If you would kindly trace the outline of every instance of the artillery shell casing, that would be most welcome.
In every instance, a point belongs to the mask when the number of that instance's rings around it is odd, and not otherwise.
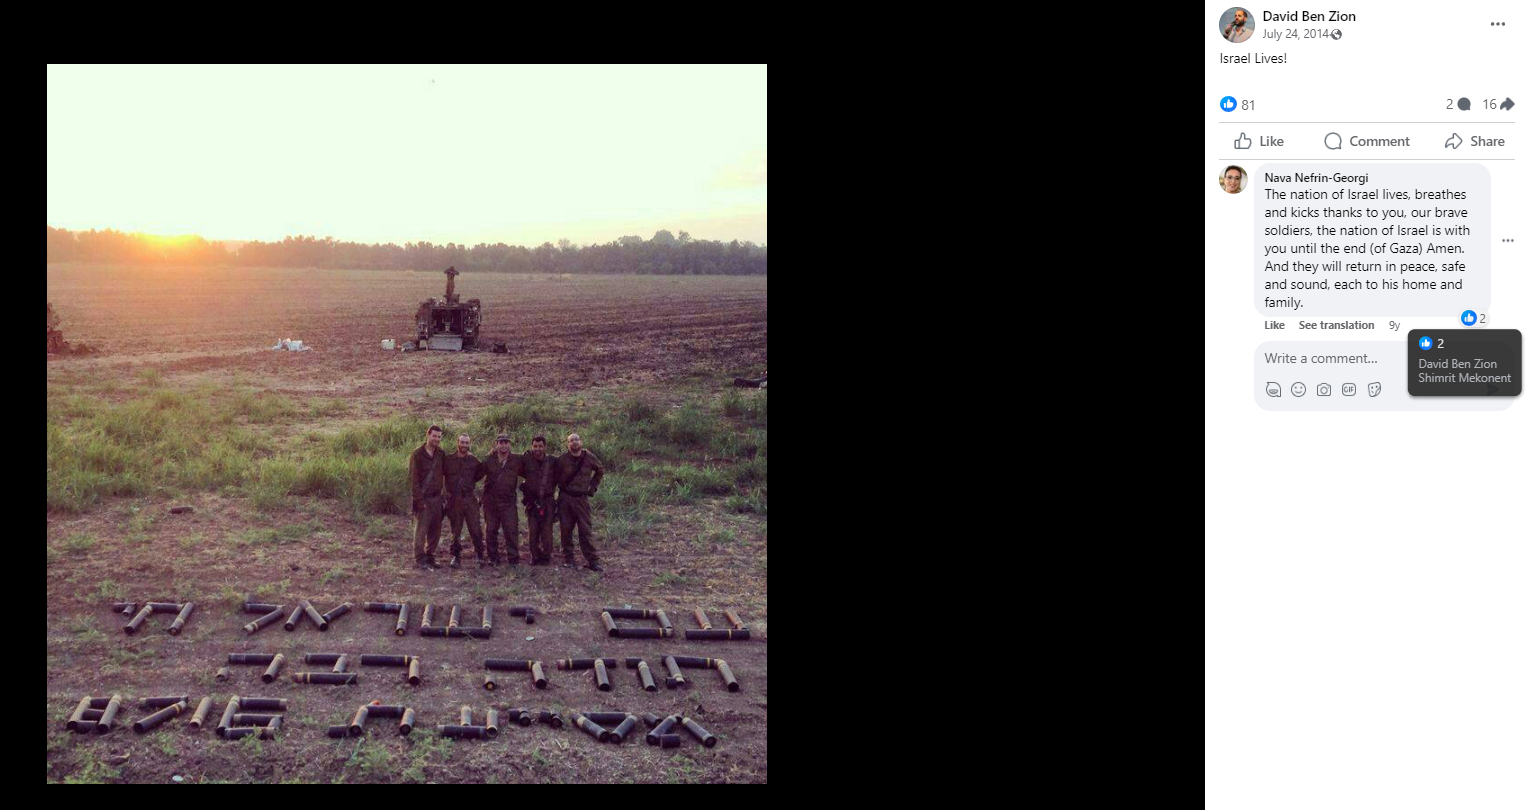
[[[700,608],[696,607],[693,612],[694,617],[701,629],[712,629],[712,625],[704,611]]]
[[[603,608],[602,612],[606,613],[615,618],[635,618],[640,619],[653,618],[654,611],[645,609],[623,608]]]
[[[624,660],[624,666],[629,669],[635,669],[643,659],[639,657],[626,657]]]
[[[411,708],[407,708],[403,713],[398,729],[400,736],[407,736],[411,731],[413,727],[415,718],[415,711]]]
[[[265,614],[277,610],[283,610],[285,606],[280,606],[270,603],[259,603],[246,600],[242,606],[242,612],[253,614]]]
[[[66,730],[74,731],[78,723],[83,717],[85,712],[89,710],[91,698],[87,696],[82,698],[71,713],[66,722]]]
[[[301,603],[304,613],[317,627],[321,631],[326,632],[328,628],[328,623],[324,618],[309,601],[304,599]]]
[[[628,713],[619,711],[597,712],[583,712],[583,716],[596,723],[607,725],[612,725],[620,723],[627,717]]]
[[[470,706],[463,705],[460,710],[460,725],[467,726],[472,725],[472,712]]]
[[[368,602],[363,602],[362,609],[366,612],[385,612],[394,613],[399,612],[406,607],[406,603]]]
[[[447,627],[452,628],[457,627],[459,624],[460,609],[458,605],[452,605]]]
[[[677,734],[662,734],[658,739],[658,743],[662,749],[673,748],[677,748],[681,746],[681,736]]]
[[[169,719],[179,715],[188,709],[188,702],[183,700],[164,707],[150,715],[133,723],[132,729],[137,733],[145,733]]]
[[[448,628],[441,627],[424,626],[420,628],[420,635],[426,637],[444,637],[448,635]]]
[[[276,654],[246,653],[229,653],[227,662],[231,665],[267,665],[274,660]]]
[[[611,658],[595,659],[591,658],[579,659],[556,659],[557,668],[563,670],[581,670],[593,668],[595,660],[601,660],[607,668],[617,666],[618,659],[610,657]]]
[[[487,737],[486,728],[482,726],[458,725],[441,725],[436,728],[442,737],[457,738],[474,738],[481,739]]]
[[[395,634],[401,636],[406,634],[408,623],[408,606],[404,603],[399,611],[399,616],[396,627]]]
[[[103,711],[100,719],[96,722],[95,729],[98,734],[106,734],[113,730],[115,718],[119,712],[122,701],[120,694],[114,694],[109,700]]]
[[[648,729],[652,729],[661,722],[661,718],[652,713],[646,713],[641,716],[642,721]]]
[[[344,738],[349,736],[349,727],[344,725],[329,726],[326,731],[327,736],[331,738]]]
[[[487,718],[484,726],[489,737],[497,737],[499,730],[499,714],[497,710],[489,708],[487,711]]]
[[[119,602],[115,603],[111,603],[111,611],[126,615],[132,615],[139,607],[138,603],[128,602]]]
[[[193,611],[195,606],[195,602],[187,602],[179,612],[176,618],[167,629],[168,634],[178,637]]]
[[[601,691],[611,691],[612,687],[610,683],[607,668],[602,659],[595,659],[594,664],[594,674],[597,688]]]
[[[623,720],[611,731],[610,741],[616,744],[621,744],[625,740],[627,736],[636,726],[639,721],[635,715],[631,714],[627,714]]]
[[[677,724],[679,718],[675,715],[671,715],[665,718],[649,731],[645,738],[648,745],[654,746],[658,745],[661,737],[669,733],[673,726]]]
[[[603,611],[600,615],[601,620],[605,627],[610,637],[617,637],[619,634],[619,629],[608,611]]]
[[[491,628],[485,628],[453,626],[445,628],[447,637],[460,637],[491,638]]]
[[[717,667],[729,692],[736,692],[740,691],[740,686],[737,680],[734,676],[728,664],[723,660],[718,660]]]
[[[509,720],[520,725],[527,728],[531,723],[533,718],[529,710],[521,708],[509,710]]]
[[[648,693],[657,691],[657,687],[654,681],[649,667],[645,661],[640,661],[637,666],[638,673],[644,689]]]
[[[282,616],[285,615],[285,606],[275,606],[272,610],[266,613],[259,618],[243,626],[243,629],[246,635],[251,635],[261,629],[281,620]]]
[[[406,655],[390,655],[362,654],[360,657],[360,665],[365,666],[375,666],[406,667],[410,662],[411,657]]]
[[[285,662],[284,654],[277,653],[274,657],[261,677],[263,683],[269,684],[274,682],[278,674],[283,667]]]
[[[231,668],[227,666],[223,666],[216,671],[215,678],[216,682],[222,682],[230,678],[232,673]]]
[[[494,676],[490,673],[485,677],[484,688],[489,691],[492,691],[498,688],[497,682]]]
[[[320,627],[320,630],[326,630],[328,625],[333,621],[347,614],[352,610],[352,603],[345,602],[321,615],[324,622]]]
[[[677,665],[684,667],[692,667],[712,669],[716,668],[716,663],[717,659],[709,658],[686,656],[670,656]]]
[[[288,700],[284,698],[245,697],[239,697],[239,710],[270,711],[286,711],[288,706]]]
[[[346,671],[348,664],[348,655],[342,655],[334,662],[331,672],[341,673]]]
[[[124,626],[124,633],[127,635],[134,635],[138,630],[149,615],[153,612],[150,606],[146,605]]]
[[[684,728],[701,741],[704,746],[708,748],[716,746],[717,738],[707,731],[690,718],[684,717],[681,722]]]
[[[729,622],[730,622],[736,630],[745,630],[746,626],[735,612],[731,610],[725,610],[724,613]]]
[[[434,606],[431,604],[426,604],[421,619],[421,628],[430,628],[432,625]]]
[[[421,666],[420,660],[418,656],[413,656],[410,661],[408,671],[407,681],[412,686],[418,686],[421,682],[421,676],[420,672]]]
[[[572,714],[574,725],[583,730],[591,736],[595,737],[600,742],[606,742],[609,738],[609,731],[589,720],[579,713],[575,712]]]
[[[370,718],[400,718],[407,711],[407,707],[400,705],[378,705],[368,704],[367,707]]]
[[[265,729],[257,727],[245,727],[239,728],[229,727],[223,731],[222,735],[224,739],[235,740],[262,732]]]
[[[265,726],[280,718],[282,715],[266,713],[255,713],[237,712],[232,717],[232,727],[243,726]]]
[[[306,615],[303,606],[300,602],[292,611],[284,625],[284,629],[289,632],[294,631]]]
[[[104,713],[102,709],[86,709],[76,721],[72,730],[77,733],[83,734],[87,734],[95,730],[96,724]]]
[[[296,673],[292,676],[294,683],[322,685],[355,685],[358,681],[358,676],[354,673],[312,672]]]
[[[676,689],[679,685],[679,681],[672,676],[667,676],[665,679],[665,686],[669,689]]]
[[[667,631],[666,635],[671,636],[673,627],[671,622],[663,610],[659,609],[654,612],[654,617],[661,628]]]
[[[487,669],[505,671],[529,671],[534,661],[526,659],[511,659],[489,658],[484,661],[484,665]]]
[[[103,697],[92,697],[90,700],[89,708],[94,709],[105,709],[110,704],[111,698]]]
[[[687,688],[687,683],[682,674],[678,664],[674,656],[664,656],[664,664],[669,674],[666,684],[669,689],[673,689],[681,686]]]
[[[481,623],[481,627],[487,630],[491,630],[493,614],[492,607],[490,604],[483,607]]]
[[[560,715],[550,711],[542,710],[537,713],[537,719],[541,724],[548,725],[554,728],[561,728],[563,725],[563,721]]]
[[[141,710],[158,709],[170,706],[176,703],[189,701],[189,695],[184,695],[180,696],[144,697],[139,700],[138,707]]]
[[[303,663],[310,665],[326,665],[335,663],[345,654],[329,653],[306,653],[303,657]]]
[[[263,740],[269,740],[274,738],[275,734],[280,728],[284,719],[280,716],[276,716],[269,722],[259,734],[259,738]]]
[[[178,613],[183,607],[182,603],[166,602],[149,602],[144,605],[156,613]]]
[[[532,661],[531,672],[532,681],[537,689],[547,689],[548,682],[543,671],[541,661]]]
[[[665,637],[665,631],[660,628],[640,627],[634,628],[629,627],[625,628],[617,628],[610,635],[621,638],[661,638]]]
[[[203,726],[212,706],[212,697],[209,695],[202,698],[197,707],[189,723],[189,727],[193,730],[199,730]]]
[[[364,729],[364,725],[369,715],[369,706],[363,705],[357,709],[357,710],[348,728],[349,736],[362,736]]]
[[[749,631],[745,629],[705,630],[685,629],[685,638],[693,640],[749,640]]]
[[[215,730],[218,737],[224,737],[228,728],[231,726],[233,715],[239,711],[240,702],[237,696],[231,697]]]

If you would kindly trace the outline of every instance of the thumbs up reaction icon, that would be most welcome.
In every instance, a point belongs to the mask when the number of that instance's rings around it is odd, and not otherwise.
[[[1234,148],[1239,149],[1249,149],[1251,144],[1250,140],[1243,131],[1234,142]]]
[[[1431,339],[1427,336],[1423,336],[1419,341],[1419,347],[1423,350],[1428,350],[1432,347]]]

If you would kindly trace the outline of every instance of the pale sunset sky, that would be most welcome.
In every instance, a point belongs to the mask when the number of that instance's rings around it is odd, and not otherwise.
[[[47,225],[75,230],[106,229],[164,235],[197,234],[213,240],[275,240],[299,234],[365,243],[416,241],[537,245],[564,237],[583,245],[633,234],[648,240],[657,229],[686,230],[696,239],[767,241],[767,66],[723,67],[330,67],[179,67],[47,66]]]

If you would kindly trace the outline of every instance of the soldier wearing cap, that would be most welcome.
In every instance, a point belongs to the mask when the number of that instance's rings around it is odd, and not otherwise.
[[[444,476],[443,463],[445,452],[439,447],[443,432],[439,426],[431,425],[426,432],[426,441],[411,454],[409,469],[414,535],[416,566],[425,570],[438,570],[433,556],[439,540],[443,510]]]
[[[552,524],[557,520],[556,509],[553,496],[556,486],[554,469],[557,457],[546,452],[546,438],[537,434],[532,440],[530,451],[521,456],[524,481],[521,485],[528,530],[528,545],[532,565],[549,565],[552,558]]]
[[[443,462],[447,497],[446,512],[450,522],[453,538],[451,568],[459,568],[461,563],[461,537],[463,526],[469,531],[479,567],[486,567],[480,517],[480,507],[475,494],[475,484],[486,474],[480,462],[470,451],[471,438],[466,434],[460,434],[458,438],[457,452],[446,457]]]
[[[495,450],[481,465],[485,478],[482,502],[486,521],[486,531],[490,565],[496,566],[499,562],[497,535],[501,527],[504,540],[504,548],[508,565],[514,566],[519,564],[517,507],[515,503],[516,487],[525,470],[522,456],[512,453],[509,435],[499,434],[495,441]]]
[[[585,568],[595,571],[602,571],[596,551],[592,544],[591,511],[588,499],[595,494],[604,472],[602,465],[592,453],[582,447],[580,436],[574,433],[567,436],[567,452],[557,459],[554,474],[559,489],[558,504],[562,549],[565,567],[576,567],[571,537],[575,527],[579,537],[579,545],[585,560]]]

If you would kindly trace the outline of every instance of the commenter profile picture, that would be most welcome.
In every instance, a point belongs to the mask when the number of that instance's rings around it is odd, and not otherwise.
[[[1254,34],[1255,23],[1254,14],[1241,7],[1231,7],[1221,15],[1218,29],[1223,37],[1231,43],[1242,43],[1248,41]]]
[[[1224,191],[1231,194],[1238,194],[1243,190],[1246,180],[1245,171],[1239,166],[1232,165],[1225,168],[1219,175],[1219,184]]]

